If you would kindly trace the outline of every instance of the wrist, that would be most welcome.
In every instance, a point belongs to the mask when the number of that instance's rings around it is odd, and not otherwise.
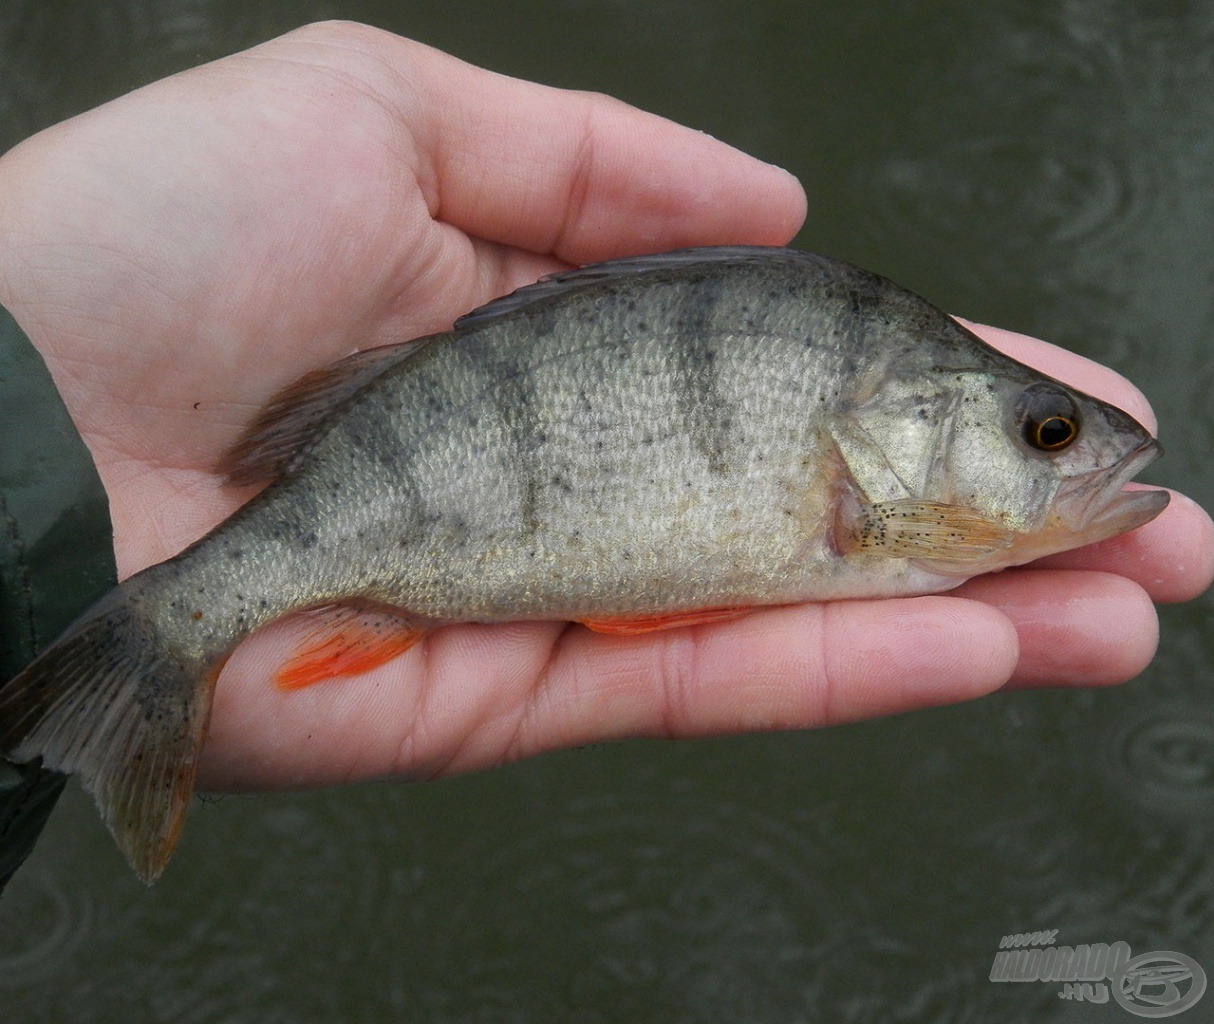
[[[66,212],[62,188],[56,188],[54,169],[50,160],[55,148],[46,141],[56,129],[50,129],[28,138],[0,156],[0,306],[4,307],[49,363],[55,331],[46,319],[46,310],[64,311],[63,296],[73,294],[66,286],[71,269],[61,257],[70,250],[62,237],[61,227],[74,215]],[[63,286],[65,290],[55,295],[51,286]]]
[[[0,303],[28,333],[28,327],[21,312],[20,291],[17,282],[17,268],[22,259],[20,196],[23,190],[21,170],[22,159],[21,152],[26,143],[21,144],[0,155]]]
[[[11,273],[9,267],[10,254],[13,243],[11,238],[12,206],[9,178],[10,151],[0,155],[0,306],[7,310],[12,306],[10,284]]]

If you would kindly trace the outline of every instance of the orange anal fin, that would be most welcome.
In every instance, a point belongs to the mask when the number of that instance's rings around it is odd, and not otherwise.
[[[634,635],[675,628],[730,620],[748,614],[752,609],[748,607],[707,609],[599,619],[582,619],[580,623],[595,632],[612,635]]]
[[[360,674],[385,663],[412,647],[428,631],[396,615],[381,611],[335,606],[330,606],[306,612],[314,627],[292,656],[275,674],[275,683],[281,690],[295,690],[331,678]]]

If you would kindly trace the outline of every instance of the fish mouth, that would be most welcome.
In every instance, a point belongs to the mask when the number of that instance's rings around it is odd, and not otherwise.
[[[1097,542],[1141,526],[1157,517],[1170,502],[1170,493],[1164,490],[1150,489],[1121,490],[1125,484],[1163,453],[1162,446],[1154,438],[1149,438],[1127,455],[1112,471],[1107,467],[1073,478],[1056,498],[1055,511],[1057,526],[1074,537],[1068,547],[1076,547]]]

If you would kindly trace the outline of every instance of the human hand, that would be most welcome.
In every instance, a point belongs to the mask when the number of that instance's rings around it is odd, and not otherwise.
[[[494,295],[571,264],[692,244],[782,243],[794,234],[805,208],[794,180],[696,133],[607,100],[503,79],[406,40],[360,26],[324,24],[156,84],[33,138],[0,161],[0,295],[41,349],[96,460],[111,500],[120,570],[125,574],[167,557],[232,512],[249,494],[224,488],[210,468],[269,395],[294,378],[353,350],[431,332]],[[214,788],[308,785],[383,774],[427,775],[481,767],[559,746],[628,735],[677,735],[826,724],[974,697],[1005,684],[1117,682],[1137,673],[1154,650],[1156,600],[1184,599],[1208,584],[1214,546],[1209,519],[1188,501],[1177,498],[1161,517],[1132,535],[1034,567],[973,581],[950,596],[803,606],[759,611],[739,621],[628,638],[606,637],[558,622],[444,628],[378,671],[284,695],[269,682],[299,633],[288,621],[242,644],[221,677],[199,781]],[[1151,421],[1145,403],[1128,384],[1100,367],[1028,339],[993,334],[1009,351]]]

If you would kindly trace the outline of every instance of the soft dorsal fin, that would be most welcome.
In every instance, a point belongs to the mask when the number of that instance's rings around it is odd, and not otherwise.
[[[218,463],[216,470],[233,485],[246,485],[279,478],[289,472],[293,460],[305,450],[324,420],[371,381],[417,350],[419,342],[411,341],[358,352],[332,365],[307,373],[274,396]]]
[[[691,248],[601,262],[549,275],[475,309],[456,320],[454,327],[459,330],[480,326],[488,320],[507,315],[531,304],[584,289],[602,282],[669,270],[682,269],[702,264],[717,264],[725,262],[749,263],[814,258],[809,254],[793,249],[757,246],[717,246]]]

